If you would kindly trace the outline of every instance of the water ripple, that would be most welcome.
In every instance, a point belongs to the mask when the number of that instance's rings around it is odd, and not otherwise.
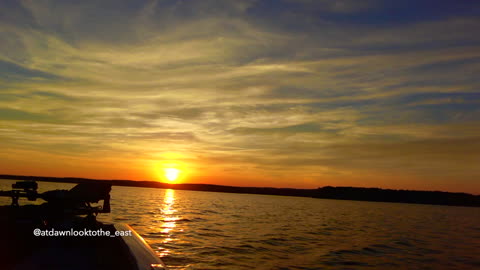
[[[154,189],[141,189],[126,187],[114,187],[112,194],[114,209],[110,217],[113,221],[130,223],[151,245],[171,269],[329,269],[476,269],[480,267],[478,251],[480,247],[480,228],[478,224],[480,212],[475,208],[327,200],[305,198],[236,194],[213,193]],[[137,198],[146,198],[141,203]]]

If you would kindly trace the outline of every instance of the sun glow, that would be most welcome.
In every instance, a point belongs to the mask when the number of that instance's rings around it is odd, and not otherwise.
[[[178,154],[166,153],[159,157],[160,160],[153,161],[150,166],[151,166],[152,178],[158,181],[163,182],[175,183],[175,184],[184,182],[191,174],[192,171],[188,165],[180,159],[183,157]]]
[[[172,182],[178,179],[180,172],[180,170],[175,168],[168,168],[164,169],[165,173],[165,177],[171,182]]]

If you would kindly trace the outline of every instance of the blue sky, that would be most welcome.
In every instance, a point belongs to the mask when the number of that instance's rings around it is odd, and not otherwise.
[[[161,179],[156,168],[175,165],[183,170],[183,182],[214,183],[249,186],[312,187],[328,185],[463,191],[480,193],[480,155],[480,82],[478,74],[480,67],[480,4],[475,1],[331,1],[324,0],[226,1],[8,1],[0,2],[0,147],[0,173],[102,178]]]

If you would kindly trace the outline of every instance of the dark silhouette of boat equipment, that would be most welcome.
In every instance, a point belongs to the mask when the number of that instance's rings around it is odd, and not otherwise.
[[[38,193],[38,184],[34,181],[20,181],[12,185],[12,191],[0,191],[0,196],[11,198],[11,205],[0,206],[0,239],[2,239],[0,246],[0,269],[9,270],[103,270],[107,269],[124,270],[162,270],[167,269],[165,265],[141,236],[127,224],[108,224],[97,221],[97,215],[103,213],[110,213],[110,198],[111,184],[105,182],[93,183],[81,183],[69,190],[54,190]],[[110,236],[82,236],[84,237],[49,235],[55,231],[72,232],[88,232],[87,231],[101,232]],[[25,198],[29,201],[44,200],[43,204],[19,205],[19,198]],[[35,230],[42,231],[45,235],[34,236]],[[95,205],[102,201],[104,205]]]

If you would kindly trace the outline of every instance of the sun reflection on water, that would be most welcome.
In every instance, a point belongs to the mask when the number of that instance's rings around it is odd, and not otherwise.
[[[166,189],[164,195],[164,200],[163,204],[162,213],[165,215],[170,215],[177,211],[173,208],[175,201],[175,191],[172,189]]]
[[[176,220],[177,222],[180,218],[174,215],[177,211],[174,206],[175,204],[175,191],[172,189],[165,190],[163,203],[161,211],[162,212],[161,219],[161,229],[160,231],[165,237],[162,242],[162,244],[166,244],[174,240],[171,233],[175,229],[176,225]],[[158,256],[162,257],[166,256],[172,252],[167,248],[159,248]]]

